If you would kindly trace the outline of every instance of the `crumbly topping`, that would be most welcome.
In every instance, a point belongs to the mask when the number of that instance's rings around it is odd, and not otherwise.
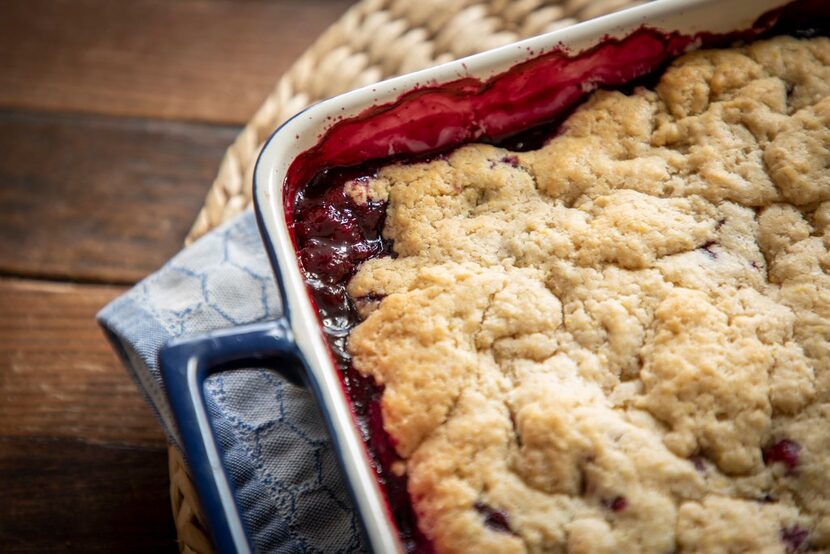
[[[560,133],[537,152],[516,153],[485,145],[469,145],[430,163],[387,166],[359,192],[362,198],[389,201],[384,235],[393,241],[396,255],[364,263],[348,286],[365,316],[348,340],[354,367],[383,386],[383,422],[405,467],[419,526],[440,552],[791,552],[830,548],[830,130],[830,40],[781,37],[734,49],[701,51],[682,56],[665,72],[654,91],[597,92],[566,121]]]

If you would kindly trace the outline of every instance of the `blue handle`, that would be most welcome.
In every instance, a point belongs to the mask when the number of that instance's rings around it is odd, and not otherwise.
[[[298,349],[289,326],[283,318],[276,321],[254,324],[172,341],[159,352],[159,363],[168,396],[208,526],[218,552],[246,554],[252,552],[253,548],[241,519],[239,512],[208,415],[204,394],[204,381],[210,374],[230,369],[264,367],[277,371],[294,384],[302,384],[306,374],[303,358]]]

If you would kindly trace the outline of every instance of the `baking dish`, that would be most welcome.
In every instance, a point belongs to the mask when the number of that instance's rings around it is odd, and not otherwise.
[[[238,367],[267,366],[278,370],[294,381],[305,383],[312,390],[323,412],[369,542],[377,553],[403,550],[395,525],[372,465],[308,293],[295,249],[290,222],[292,206],[286,199],[323,167],[346,166],[401,154],[422,154],[482,138],[495,138],[552,118],[599,84],[618,85],[656,69],[664,60],[730,32],[730,39],[747,38],[775,23],[775,9],[786,3],[773,0],[751,2],[702,0],[682,1],[663,0],[428,70],[361,89],[314,106],[288,122],[270,138],[259,158],[254,178],[257,218],[284,302],[284,319],[177,341],[163,350],[159,358],[168,392],[194,478],[216,546],[221,551],[251,551],[206,413],[201,384],[209,374]],[[567,62],[556,67],[562,73],[573,72],[567,88],[549,89],[550,96],[526,82],[526,101],[499,95],[497,75],[511,74],[520,79],[546,67],[536,61],[562,59],[546,55],[564,49],[574,54],[604,43],[626,49],[625,37],[634,36],[643,25],[656,29],[664,39],[656,54],[646,50],[628,73],[595,70]],[[418,114],[431,107],[438,109],[442,124],[429,132],[418,132]],[[515,101],[508,113],[495,109]]]

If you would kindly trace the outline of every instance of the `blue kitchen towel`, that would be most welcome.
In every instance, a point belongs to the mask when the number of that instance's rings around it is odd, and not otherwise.
[[[322,420],[310,393],[283,380],[278,374],[261,368],[216,374],[205,383],[208,407],[244,520],[257,552],[365,552],[357,518],[344,484]],[[197,241],[100,312],[98,319],[160,420],[171,442],[180,444],[157,363],[158,350],[172,338],[276,318],[281,314],[281,302],[253,215],[250,210]]]

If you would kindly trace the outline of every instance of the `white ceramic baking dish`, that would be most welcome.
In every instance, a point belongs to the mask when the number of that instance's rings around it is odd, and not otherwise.
[[[318,104],[295,116],[270,137],[259,158],[253,178],[257,219],[284,301],[285,317],[281,320],[178,341],[165,348],[160,357],[166,385],[214,542],[220,551],[250,552],[253,548],[243,527],[206,413],[201,385],[208,374],[237,367],[269,366],[312,388],[323,413],[371,548],[376,552],[400,552],[403,548],[356,423],[307,289],[286,216],[291,209],[284,192],[290,171],[306,176],[322,167],[298,167],[300,155],[330,140],[343,140],[329,130],[345,121],[365,125],[367,109],[378,105],[394,106],[406,91],[434,88],[463,79],[483,83],[524,62],[555,50],[576,54],[611,38],[627,37],[645,25],[667,34],[727,33],[751,28],[760,16],[787,3],[778,0],[661,0],[443,65],[350,92]],[[386,143],[381,133],[363,153],[345,148],[346,159],[360,162],[382,150],[384,155],[427,151],[437,145],[446,147],[453,140],[439,137],[431,143],[399,137]],[[697,48],[701,40],[686,41],[681,49]],[[584,93],[598,84],[594,81],[581,84]],[[472,137],[482,125],[470,119]],[[774,21],[774,17],[763,20],[762,27]]]

